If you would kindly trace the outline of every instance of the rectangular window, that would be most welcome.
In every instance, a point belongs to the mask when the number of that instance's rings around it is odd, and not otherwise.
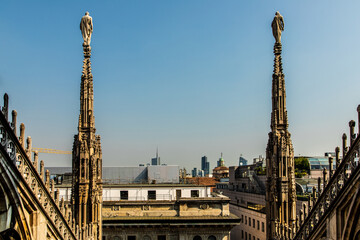
[[[260,223],[258,219],[257,222],[257,230],[260,230]]]
[[[255,228],[255,219],[253,219],[253,228]]]
[[[136,240],[136,236],[127,236],[127,240]]]
[[[249,216],[249,226],[251,226],[251,218]]]
[[[181,189],[177,189],[176,192],[176,199],[182,198],[181,197]]]
[[[251,240],[251,234],[249,234],[249,240]]]
[[[245,232],[245,240],[247,240],[247,236],[248,238],[247,233],[247,232]]]
[[[262,222],[262,232],[264,232],[264,222]]]
[[[244,232],[245,231],[241,230],[241,238],[244,239]]]
[[[158,235],[157,238],[157,240],[166,240],[166,235]]]
[[[191,190],[191,197],[199,197],[199,190]]]
[[[241,218],[241,222],[244,223],[244,216],[242,214]]]
[[[156,200],[156,191],[154,190],[148,190],[148,200]]]
[[[245,224],[247,224],[247,216],[245,216]]]
[[[120,191],[120,199],[123,200],[128,200],[128,191]]]

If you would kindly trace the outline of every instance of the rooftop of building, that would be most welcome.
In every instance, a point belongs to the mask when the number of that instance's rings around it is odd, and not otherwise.
[[[218,166],[220,167],[215,167],[213,170],[213,171],[218,170],[229,170],[229,168],[225,166]]]

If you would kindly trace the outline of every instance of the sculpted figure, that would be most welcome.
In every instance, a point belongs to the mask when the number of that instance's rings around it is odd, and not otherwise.
[[[274,38],[275,38],[276,43],[281,43],[281,34],[283,30],[284,32],[284,21],[282,16],[281,16],[279,12],[276,12],[273,20],[271,25]]]
[[[89,16],[89,12],[87,12],[86,11],[85,16],[82,17],[80,24],[80,29],[82,33],[82,36],[84,40],[84,44],[86,45],[90,45],[92,32],[93,32],[93,27],[92,18],[93,17]]]

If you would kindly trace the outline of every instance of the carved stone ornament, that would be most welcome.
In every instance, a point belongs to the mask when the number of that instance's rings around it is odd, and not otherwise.
[[[276,43],[277,43],[281,44],[281,35],[283,30],[284,32],[284,22],[283,18],[280,14],[279,12],[276,12],[273,20],[271,25],[274,38],[275,38]]]
[[[93,17],[89,16],[89,12],[87,12],[86,11],[85,16],[82,17],[80,24],[80,29],[82,33],[82,36],[84,40],[84,45],[90,45],[92,32],[93,32],[93,27],[92,18]]]

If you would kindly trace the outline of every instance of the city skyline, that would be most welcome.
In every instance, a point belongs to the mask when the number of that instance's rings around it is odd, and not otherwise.
[[[286,3],[282,1],[260,6],[250,3],[204,1],[176,3],[163,2],[155,4],[138,1],[133,3],[107,3],[102,5],[91,1],[85,10],[82,4],[74,4],[72,8],[54,3],[31,4],[26,2],[20,10],[15,3],[6,3],[0,11],[0,28],[4,36],[0,41],[0,79],[1,93],[8,92],[10,99],[10,108],[19,111],[18,121],[25,123],[27,136],[31,135],[34,147],[71,150],[73,135],[77,130],[77,123],[82,51],[79,18],[88,10],[94,19],[94,31],[92,43],[92,65],[94,77],[95,112],[97,132],[102,138],[104,166],[133,166],[150,161],[157,146],[163,163],[184,166],[190,171],[194,166],[199,167],[202,156],[207,156],[212,167],[223,151],[226,166],[237,165],[240,154],[251,162],[253,158],[264,155],[270,127],[271,100],[272,50],[273,38],[269,27],[275,11],[279,10],[285,19],[285,30],[283,34],[283,63],[287,87],[287,108],[295,155],[322,155],[340,145],[342,132],[348,132],[346,126],[351,117],[356,120],[355,110],[360,101],[359,97],[348,93],[359,85],[359,46],[360,32],[349,23],[360,23],[354,6],[333,2],[326,5],[306,1],[303,5]],[[70,165],[72,156],[39,155],[48,167]]]

